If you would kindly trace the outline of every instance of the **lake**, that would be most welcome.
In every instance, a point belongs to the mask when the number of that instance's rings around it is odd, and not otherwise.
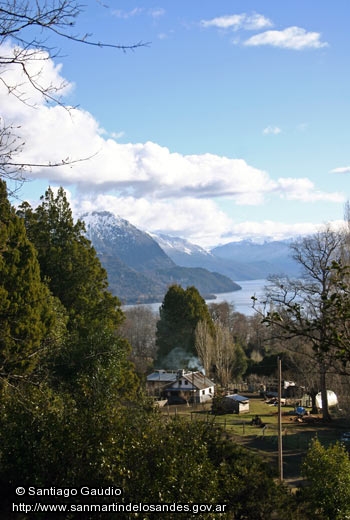
[[[234,305],[234,310],[248,316],[252,316],[255,312],[252,307],[253,302],[251,298],[252,296],[256,296],[259,300],[263,297],[264,293],[264,288],[267,282],[265,279],[258,279],[260,280],[238,281],[237,282],[242,288],[241,290],[228,293],[217,294],[215,300],[207,300],[207,303],[219,303],[225,301],[229,303]]]
[[[255,295],[259,300],[263,295],[266,282],[265,278],[260,280],[238,281],[237,282],[242,288],[241,290],[227,293],[216,294],[216,299],[206,300],[207,303],[220,303],[224,301],[234,305],[234,310],[248,316],[252,316],[255,312],[252,308],[252,303],[251,297]],[[145,305],[150,308],[155,312],[158,312],[161,303],[152,303]],[[127,305],[125,308],[133,307],[133,305]]]

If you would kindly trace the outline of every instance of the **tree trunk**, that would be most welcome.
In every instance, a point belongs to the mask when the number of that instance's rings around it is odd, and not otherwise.
[[[322,409],[322,415],[323,421],[327,422],[331,422],[331,417],[329,413],[328,402],[327,392],[326,381],[326,370],[324,364],[321,364],[320,369],[320,385],[321,389]]]
[[[316,403],[316,396],[318,392],[314,390],[310,390],[309,393],[310,398],[311,396],[311,413],[313,414],[317,414],[318,412],[317,406]]]

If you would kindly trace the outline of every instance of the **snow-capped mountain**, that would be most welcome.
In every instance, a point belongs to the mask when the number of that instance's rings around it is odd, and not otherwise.
[[[177,283],[186,286],[195,285],[204,298],[216,293],[230,292],[241,288],[229,278],[221,274],[211,272],[199,266],[191,267],[183,267],[176,264],[150,235],[140,230],[127,221],[106,211],[100,212],[95,211],[81,215],[80,219],[84,221],[86,229],[86,235],[92,243],[101,261],[107,272],[111,291],[119,297],[123,303],[161,302],[170,284]]]
[[[259,243],[249,240],[245,240],[237,242],[232,242],[215,248],[211,250],[212,254],[216,257],[232,263],[244,261],[247,268],[252,267],[262,274],[257,278],[265,278],[271,274],[286,274],[290,276],[299,276],[300,267],[292,257],[290,247],[291,239],[275,241],[266,241]]]
[[[87,237],[91,240],[98,254],[107,255],[117,255],[120,260],[130,267],[138,271],[143,272],[151,271],[155,269],[165,269],[175,267],[174,263],[153,239],[151,236],[138,229],[126,220],[115,216],[111,213],[106,211],[100,212],[96,211],[84,214],[80,217],[85,223]]]
[[[162,234],[151,234],[168,256],[177,264],[186,267],[199,266],[225,275],[234,280],[242,280],[264,279],[270,274],[283,273],[294,276],[298,275],[298,267],[296,263],[290,256],[290,240],[255,242],[248,240],[233,242],[215,248],[208,252],[199,246],[193,244],[181,238]]]
[[[164,251],[168,251],[181,252],[188,255],[193,255],[198,254],[206,256],[212,256],[210,252],[207,251],[200,246],[194,244],[182,238],[168,235],[164,234],[159,234],[151,233],[151,235],[158,243]]]

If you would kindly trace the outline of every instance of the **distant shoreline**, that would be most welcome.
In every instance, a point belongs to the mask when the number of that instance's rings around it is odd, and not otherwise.
[[[217,293],[212,296],[216,297],[213,299],[205,297],[206,303],[220,303],[226,301],[234,306],[235,311],[239,312],[245,315],[250,316],[254,314],[254,310],[252,307],[252,296],[261,297],[263,293],[266,283],[266,279],[259,279],[257,280],[248,280],[235,282],[240,286],[240,289],[226,293]],[[147,302],[143,303],[139,302],[134,304],[129,304],[122,305],[123,310],[140,305],[146,306],[152,309],[157,314],[162,303],[160,302]]]

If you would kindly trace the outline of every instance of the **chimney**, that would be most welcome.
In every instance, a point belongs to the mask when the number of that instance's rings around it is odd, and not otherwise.
[[[177,380],[179,380],[183,375],[184,377],[185,371],[184,369],[183,369],[179,369],[177,372]]]

